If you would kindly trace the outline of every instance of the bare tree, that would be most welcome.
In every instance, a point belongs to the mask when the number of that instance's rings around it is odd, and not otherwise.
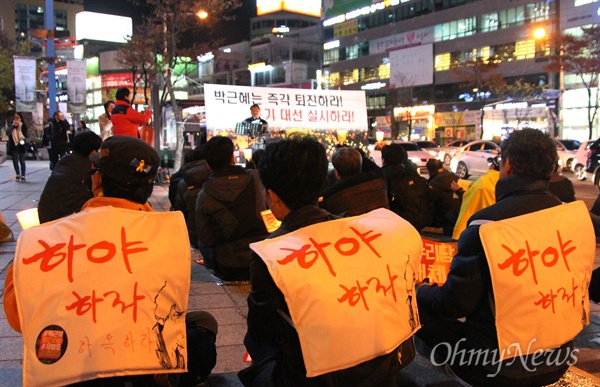
[[[142,24],[136,28],[136,33],[117,51],[117,62],[129,69],[132,74],[134,91],[141,87],[143,88],[145,104],[149,105],[149,86],[154,83],[157,67],[156,56],[154,53],[161,49],[153,38],[156,34],[149,30],[150,24]]]
[[[159,103],[154,105],[154,109],[162,109],[166,103],[170,103],[177,123],[177,136],[174,169],[179,169],[183,156],[183,135],[184,127],[181,110],[175,96],[173,85],[177,82],[178,78],[187,76],[187,74],[173,71],[177,65],[188,64],[199,55],[218,47],[221,41],[213,36],[213,27],[219,22],[233,19],[231,12],[243,4],[238,0],[146,0],[145,2],[152,10],[151,14],[144,20],[146,37],[157,43],[159,47],[153,46],[153,55],[158,66],[156,72],[162,74],[164,89]],[[199,16],[200,11],[204,11],[204,15]]]
[[[487,59],[478,57],[474,60],[460,62],[459,65],[451,70],[455,79],[461,83],[471,91],[472,91],[479,97],[480,105],[480,109],[484,108],[486,104],[487,96],[493,89],[503,88],[506,83],[502,75],[495,73],[499,65]],[[483,138],[483,114],[481,114],[481,135]]]
[[[541,99],[543,89],[543,85],[526,82],[521,79],[518,79],[511,83],[506,83],[497,87],[493,87],[492,92],[499,98],[527,102],[526,106],[514,108],[515,116],[518,126],[528,117],[531,110],[531,106],[530,102]],[[505,124],[508,124],[507,112],[504,113]]]
[[[545,70],[557,73],[568,73],[576,75],[581,84],[587,91],[588,102],[587,107],[588,129],[588,138],[592,140],[594,123],[598,114],[598,110],[600,106],[599,84],[600,70],[600,25],[594,25],[590,27],[581,27],[582,35],[566,34],[550,39],[556,46],[554,49],[555,54],[550,56],[550,62]]]

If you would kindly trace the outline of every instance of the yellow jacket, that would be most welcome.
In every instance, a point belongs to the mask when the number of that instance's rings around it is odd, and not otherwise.
[[[454,239],[459,239],[461,233],[467,227],[467,223],[471,216],[478,211],[491,205],[496,202],[495,191],[495,186],[499,179],[499,172],[491,168],[487,173],[471,184],[464,194],[460,210],[457,221],[455,225],[452,237]]]

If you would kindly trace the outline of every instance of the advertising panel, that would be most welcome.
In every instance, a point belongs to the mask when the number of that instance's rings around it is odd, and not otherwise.
[[[68,105],[68,111],[74,114],[84,114],[86,110],[86,65],[85,61],[79,60],[67,60],[67,83]]]
[[[379,2],[375,0],[323,0],[323,19],[329,19],[329,18],[344,14],[348,12],[369,6],[374,3]]]
[[[428,44],[392,51],[389,56],[390,62],[390,81],[391,87],[396,88],[410,87],[424,85],[428,85],[433,83],[433,44]]]
[[[36,60],[32,58],[14,58],[14,72],[16,103],[16,111],[21,112],[35,112],[37,109],[35,97],[36,97]]]

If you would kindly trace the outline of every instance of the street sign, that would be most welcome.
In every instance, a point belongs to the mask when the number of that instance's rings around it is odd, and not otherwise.
[[[560,90],[558,89],[546,89],[542,90],[542,97],[545,99],[558,99],[560,96]]]

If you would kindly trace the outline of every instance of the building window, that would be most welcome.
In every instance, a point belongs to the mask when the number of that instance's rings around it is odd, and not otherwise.
[[[442,71],[449,70],[450,68],[450,53],[442,53],[444,54],[439,54],[435,56],[435,61],[434,63],[435,71]]]
[[[515,58],[518,60],[534,58],[536,51],[536,44],[535,39],[529,39],[531,40],[517,41],[515,47]]]
[[[341,82],[343,85],[347,85],[357,83],[359,82],[359,70],[357,69],[352,69],[354,70],[349,70],[341,72],[340,74]]]
[[[323,59],[324,65],[327,65],[339,61],[339,50],[338,48],[330,50],[324,51],[323,55]]]
[[[367,109],[379,109],[386,108],[387,104],[386,103],[386,95],[373,95],[369,96],[369,94],[366,98],[367,105]]]

